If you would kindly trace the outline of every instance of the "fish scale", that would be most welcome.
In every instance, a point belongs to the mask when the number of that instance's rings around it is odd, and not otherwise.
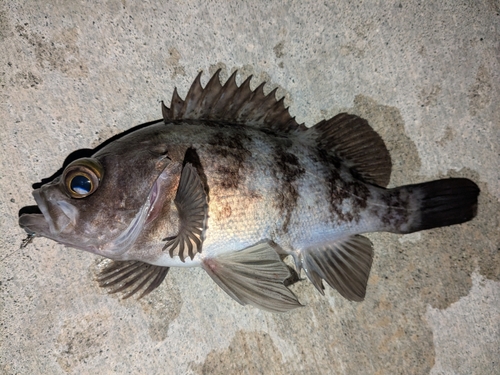
[[[123,293],[125,299],[137,293],[142,297],[160,286],[170,267],[201,267],[235,301],[273,312],[284,312],[302,306],[288,285],[300,279],[296,273],[303,271],[320,293],[324,293],[324,281],[348,300],[362,301],[365,297],[373,256],[373,245],[362,233],[381,231],[406,233],[467,222],[476,216],[479,189],[474,182],[463,178],[445,179],[387,189],[392,165],[389,153],[381,137],[360,117],[343,113],[308,128],[291,117],[282,99],[276,100],[274,91],[265,96],[262,84],[252,91],[249,77],[238,87],[235,73],[222,85],[217,71],[204,88],[198,75],[184,100],[174,91],[169,109],[162,103],[163,120],[140,127],[104,144],[90,157],[75,160],[66,167],[61,175],[33,192],[40,212],[22,214],[18,222],[31,238],[46,237],[71,247],[104,256],[114,260],[98,274],[99,284],[111,293]],[[282,259],[292,255],[297,271],[292,272]]]

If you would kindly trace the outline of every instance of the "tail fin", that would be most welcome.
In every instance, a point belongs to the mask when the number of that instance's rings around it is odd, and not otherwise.
[[[452,178],[405,186],[395,189],[407,189],[418,199],[417,204],[419,205],[418,214],[413,216],[413,220],[409,223],[408,230],[404,233],[410,233],[422,230],[458,224],[466,222],[474,218],[477,213],[477,203],[480,190],[478,186],[471,180],[463,178]]]

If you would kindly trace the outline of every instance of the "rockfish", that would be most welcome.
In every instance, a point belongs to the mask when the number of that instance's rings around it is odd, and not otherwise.
[[[408,233],[466,222],[476,216],[479,188],[474,182],[463,178],[451,178],[387,189],[391,171],[391,159],[383,140],[361,117],[342,113],[309,128],[297,123],[273,91],[265,96],[262,83],[255,91],[250,89],[250,77],[238,87],[235,73],[221,86],[218,71],[203,89],[198,75],[183,101],[175,91],[169,108],[162,103],[163,119],[122,136],[101,148],[90,157],[78,159],[69,164],[57,178],[33,191],[40,213],[20,214],[19,223],[31,237],[46,237],[68,246],[113,259],[112,263],[99,275],[99,284],[113,292],[124,292],[126,297],[141,291],[140,297],[159,287],[170,267],[202,267],[221,288],[240,304],[248,304],[273,312],[284,312],[302,305],[287,286],[299,277],[301,269],[320,292],[324,293],[323,280],[348,300],[359,301],[364,299],[373,257],[372,243],[362,233],[381,231]],[[293,257],[298,274],[282,260],[289,255]]]

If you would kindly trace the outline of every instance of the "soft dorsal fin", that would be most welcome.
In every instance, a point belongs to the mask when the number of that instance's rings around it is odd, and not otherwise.
[[[381,137],[370,126],[366,120],[354,115],[345,113],[341,113],[328,120],[323,120],[311,128],[310,131],[315,132],[316,140],[325,151],[331,150],[361,177],[364,181],[384,187],[389,183],[392,166],[390,155]]]
[[[200,83],[201,72],[196,78],[183,101],[175,89],[173,95],[170,108],[166,107],[162,102],[162,112],[165,123],[177,120],[202,120],[221,121],[225,123],[243,124],[258,128],[264,128],[282,132],[287,132],[299,129],[306,130],[305,126],[297,123],[294,118],[290,116],[288,109],[284,105],[283,98],[277,100],[275,96],[276,89],[265,95],[263,89],[265,82],[252,91],[250,87],[251,76],[246,79],[239,87],[236,82],[236,70],[223,86],[220,82],[220,68],[211,78],[204,89]]]

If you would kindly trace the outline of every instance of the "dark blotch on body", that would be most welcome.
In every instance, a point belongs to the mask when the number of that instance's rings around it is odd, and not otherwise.
[[[241,178],[239,174],[239,167],[234,166],[229,167],[225,165],[222,165],[217,168],[217,174],[224,176],[224,178],[220,182],[220,186],[225,189],[234,189],[238,188]]]
[[[251,156],[251,152],[246,148],[243,141],[249,139],[241,130],[238,135],[224,133],[223,131],[217,131],[207,143],[212,146],[212,151],[217,155],[221,156],[220,164],[217,168],[217,171],[220,177],[220,186],[224,189],[237,189],[240,183],[246,177],[239,171],[243,168],[243,164],[246,159]]]
[[[410,206],[410,201],[413,191],[410,189],[406,190],[400,189],[388,190],[388,194],[382,197],[385,205],[378,208],[377,215],[388,228],[392,228],[399,231],[404,231],[403,226],[407,224],[410,218],[411,213]]]
[[[368,200],[370,193],[368,189],[364,184],[357,180],[359,178],[355,169],[351,168],[343,172],[352,176],[350,179],[342,178],[341,174],[343,163],[340,158],[321,149],[318,149],[318,158],[325,166],[329,173],[327,180],[329,191],[329,201],[330,211],[334,222],[344,222],[359,221],[361,211],[367,207]],[[344,200],[350,200],[351,209],[347,212],[343,212]]]
[[[293,212],[297,206],[297,202],[299,195],[298,189],[295,182],[305,173],[305,169],[300,164],[299,159],[295,155],[285,151],[281,148],[276,148],[274,158],[276,164],[275,177],[280,183],[280,188],[277,192],[277,197],[276,206],[285,217],[282,229],[285,234],[287,232],[289,223]]]

